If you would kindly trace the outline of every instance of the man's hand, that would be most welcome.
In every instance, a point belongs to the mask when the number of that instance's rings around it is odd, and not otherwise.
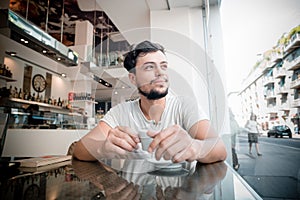
[[[181,127],[177,125],[173,125],[165,129],[158,133],[153,132],[149,131],[148,134],[149,136],[154,138],[152,142],[149,147],[149,152],[153,152],[156,148],[155,156],[158,161],[163,157],[166,160],[172,160],[173,162],[192,161],[197,159],[197,147],[195,146],[197,142],[190,136],[188,132]]]
[[[97,160],[104,158],[123,158],[127,156],[128,152],[132,151],[138,147],[137,145],[140,141],[138,135],[135,131],[128,127],[119,126],[114,128],[112,128],[104,122],[100,122],[99,124],[86,135],[76,144],[73,155],[80,160],[84,160],[88,161]]]
[[[123,127],[119,126],[117,127],[109,130],[108,133],[106,140],[105,140],[103,145],[98,151],[98,153],[103,154],[107,157],[111,158],[112,157],[119,157],[125,156],[127,152],[131,152],[138,147],[137,146],[137,145],[140,141],[138,134],[136,134],[133,130],[128,127]]]
[[[138,185],[134,185],[133,183],[129,183],[125,181],[123,181],[120,183],[116,182],[115,184],[109,187],[104,187],[105,192],[107,200],[136,200],[140,199],[140,194],[138,193],[139,187]]]

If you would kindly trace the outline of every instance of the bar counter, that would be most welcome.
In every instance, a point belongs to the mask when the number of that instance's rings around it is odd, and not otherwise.
[[[84,162],[74,159],[68,163],[53,164],[42,168],[33,168],[32,170],[19,168],[11,169],[9,173],[1,174],[0,199],[65,199],[63,200],[72,199],[124,199],[128,200],[133,199],[183,199],[187,200],[194,199],[202,199],[209,200],[222,199],[226,200],[243,199],[261,199],[259,196],[226,162],[219,162],[211,164],[206,164],[196,163],[193,167],[187,168],[188,164],[182,164],[182,168],[175,170],[171,168],[167,170],[162,168],[158,168],[153,171],[140,171],[133,168],[124,170],[124,166],[127,161],[115,159],[116,160],[104,160],[100,162]],[[141,170],[145,165],[135,166]],[[145,163],[145,161],[140,160],[141,163]]]
[[[5,142],[2,156],[7,157],[35,157],[47,155],[63,155],[67,153],[68,148],[73,142],[78,140],[90,131],[86,129],[75,129],[71,130],[65,129],[8,129]]]

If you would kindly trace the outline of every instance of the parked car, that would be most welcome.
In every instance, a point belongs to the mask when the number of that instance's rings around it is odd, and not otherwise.
[[[275,136],[277,138],[279,135],[282,139],[283,136],[289,136],[287,137],[292,138],[292,134],[291,130],[288,126],[284,125],[277,125],[273,126],[268,132],[267,135],[268,137],[273,136]]]

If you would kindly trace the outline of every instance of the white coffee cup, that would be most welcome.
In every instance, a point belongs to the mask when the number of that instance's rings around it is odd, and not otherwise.
[[[144,151],[148,151],[148,149],[150,145],[153,140],[153,138],[149,137],[140,137],[141,142],[142,146],[142,148]]]
[[[142,145],[142,149],[145,151],[147,151],[151,142],[153,141],[153,138],[149,137],[147,134],[148,130],[146,129],[143,129],[139,130],[139,137]]]

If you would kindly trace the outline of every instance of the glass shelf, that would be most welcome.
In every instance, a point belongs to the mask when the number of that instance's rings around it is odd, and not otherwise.
[[[98,104],[98,102],[90,100],[73,100],[75,101],[70,101],[70,103],[84,103],[82,102],[89,103]]]
[[[32,101],[25,100],[16,98],[11,98],[8,100],[15,102],[26,104],[35,104],[41,106],[41,107],[50,108],[61,110],[66,110],[70,111],[69,110],[62,107],[52,105],[40,102]]]
[[[0,75],[0,79],[6,80],[8,82],[15,82],[16,80],[9,77],[4,76]]]

